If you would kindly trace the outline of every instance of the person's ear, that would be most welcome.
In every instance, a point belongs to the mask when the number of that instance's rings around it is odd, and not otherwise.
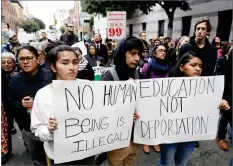
[[[52,64],[50,64],[50,67],[53,72],[56,73],[57,71],[56,72],[56,67]]]
[[[181,63],[180,67],[180,71],[182,71],[183,73],[184,69],[183,70],[184,67]]]

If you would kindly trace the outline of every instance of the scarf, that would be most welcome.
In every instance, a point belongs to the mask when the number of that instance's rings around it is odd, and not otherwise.
[[[165,59],[159,59],[155,57],[153,57],[149,59],[149,69],[150,69],[156,74],[165,74],[169,72],[170,70],[170,66],[169,62]]]
[[[82,59],[79,64],[79,69],[77,70],[81,71],[85,69],[88,63],[87,59],[84,57],[82,57]]]

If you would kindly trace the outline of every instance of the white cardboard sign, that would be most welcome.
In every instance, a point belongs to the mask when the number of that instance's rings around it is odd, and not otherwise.
[[[139,144],[154,145],[166,143],[170,143],[205,140],[214,140],[216,137],[219,115],[219,109],[217,108],[221,100],[224,87],[224,76],[214,76],[212,77],[196,77],[174,78],[153,79],[147,80],[137,80],[138,94],[136,109],[140,116],[140,118],[135,122],[134,135],[134,142]]]
[[[58,122],[58,128],[54,134],[54,157],[55,163],[62,163],[81,159],[101,153],[129,146],[131,137],[131,133],[133,122],[133,116],[136,104],[136,85],[133,81],[121,82],[116,81],[112,82],[108,81],[104,82],[96,81],[98,82],[84,81],[77,80],[75,81],[54,81],[53,84],[54,101],[58,101],[54,105],[54,114]]]
[[[87,55],[87,51],[86,47],[84,43],[84,41],[79,41],[81,42],[78,42],[72,45],[71,47],[79,47],[80,48],[82,52],[82,56],[83,56]]]
[[[126,12],[124,11],[110,11],[112,12],[107,12],[107,37],[110,39],[120,39],[126,37]]]

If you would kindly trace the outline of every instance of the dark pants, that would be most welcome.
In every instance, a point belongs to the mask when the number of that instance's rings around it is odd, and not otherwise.
[[[50,164],[53,165],[67,165],[65,166],[72,165],[94,165],[95,157],[96,156],[93,156],[86,158],[82,160],[80,160],[69,162],[58,164],[54,164],[54,160],[51,160],[50,158]]]
[[[30,157],[33,163],[37,165],[46,165],[46,155],[44,149],[43,143],[39,138],[34,135],[34,133],[24,130],[22,130],[22,133],[23,137],[28,149]]]
[[[225,139],[225,137],[227,132],[227,128],[228,122],[232,128],[232,108],[229,110],[224,110],[222,111],[222,115],[219,123],[218,136],[220,139]]]

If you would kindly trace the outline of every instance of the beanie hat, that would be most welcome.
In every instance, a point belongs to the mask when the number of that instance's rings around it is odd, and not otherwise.
[[[16,59],[15,55],[10,52],[3,52],[2,55],[2,59],[5,58],[9,58],[12,59],[16,64]]]
[[[8,33],[8,39],[10,39],[16,35],[17,34],[13,31],[11,29]]]

